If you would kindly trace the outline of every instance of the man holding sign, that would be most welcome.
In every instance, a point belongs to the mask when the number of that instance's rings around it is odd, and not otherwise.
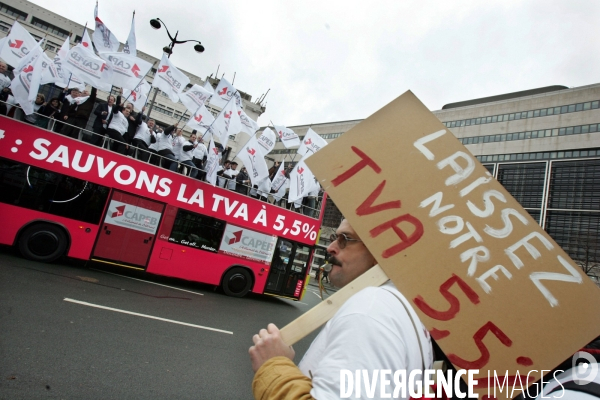
[[[253,337],[254,344],[249,351],[254,371],[253,392],[256,399],[305,398],[309,395],[319,399],[338,398],[346,394],[364,393],[370,398],[378,398],[386,393],[391,395],[394,388],[394,371],[406,371],[406,377],[414,370],[431,369],[432,351],[429,335],[409,303],[390,281],[379,287],[369,287],[357,293],[347,300],[316,338],[298,366],[291,362],[295,354],[293,348],[282,341],[278,328],[273,323]],[[345,286],[374,266],[376,261],[347,220],[343,220],[336,232],[336,239],[328,247],[332,269],[329,276],[333,285],[340,288]],[[378,376],[373,379],[375,370],[387,372],[388,387],[382,381]],[[399,398],[410,398],[406,389]],[[367,370],[369,376],[363,379],[362,370]]]

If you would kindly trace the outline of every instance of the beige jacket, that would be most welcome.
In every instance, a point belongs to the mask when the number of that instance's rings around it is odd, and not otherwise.
[[[272,358],[263,364],[255,374],[252,385],[253,393],[256,400],[268,400],[291,399],[308,400],[313,399],[310,393],[312,386],[311,379],[305,376],[289,358],[281,356]]]

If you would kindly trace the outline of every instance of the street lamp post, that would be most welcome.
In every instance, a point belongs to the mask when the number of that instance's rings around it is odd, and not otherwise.
[[[150,25],[156,30],[160,29],[162,25],[164,25],[171,43],[163,48],[163,52],[168,54],[169,59],[172,53],[173,53],[173,49],[176,44],[181,44],[189,42],[194,42],[198,43],[194,45],[194,50],[199,53],[203,53],[205,49],[201,42],[196,40],[177,40],[178,30],[173,38],[170,33],[166,25],[163,21],[158,18],[150,19]],[[158,92],[158,88],[156,88],[148,110],[147,117],[149,119]]]

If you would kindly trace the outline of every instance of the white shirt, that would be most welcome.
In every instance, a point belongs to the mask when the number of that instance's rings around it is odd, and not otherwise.
[[[184,140],[183,144],[181,146],[179,161],[182,162],[187,161],[191,161],[193,157],[192,155],[194,151],[193,147],[191,150],[186,151],[182,148],[185,146],[192,146],[195,144],[194,143],[188,140]]]
[[[149,147],[151,144],[151,137],[155,135],[153,131],[150,130],[145,122],[142,122],[137,128],[133,139],[138,139],[144,141]]]
[[[579,376],[572,368],[561,373],[551,374],[544,379],[546,383],[536,400],[547,399],[580,400],[587,400],[598,399],[596,397],[586,393],[565,389],[562,384],[576,379],[580,380],[580,383],[589,382],[600,384],[600,374],[598,374],[591,376],[590,373],[584,373]],[[530,394],[534,394],[536,389],[532,386],[529,390]],[[597,363],[587,365],[593,366],[594,364],[600,371],[600,365]],[[556,388],[560,388],[551,394],[547,394]]]
[[[235,190],[236,186],[236,181],[235,179],[239,172],[238,170],[234,170],[230,168],[223,173],[232,177],[231,178],[228,182],[227,187],[229,189]]]
[[[196,141],[197,146],[196,147],[193,152],[193,158],[199,159],[201,160],[206,156],[208,155],[208,151],[205,145]]]
[[[375,370],[390,369],[393,375],[388,377],[391,382],[386,391],[389,395],[394,390],[393,373],[398,370],[406,370],[407,376],[414,369],[432,368],[433,360],[433,353],[429,336],[409,302],[397,290],[390,280],[380,287],[372,287],[366,288],[354,295],[344,303],[315,339],[299,364],[300,371],[308,377],[312,376],[312,386],[311,395],[317,399],[340,398],[340,370],[344,369],[352,371],[367,370],[371,379]],[[374,394],[378,400],[381,393],[380,386],[381,381],[378,377]],[[361,394],[365,396],[365,386],[361,379]],[[409,398],[408,387],[405,398]],[[413,320],[417,327],[415,331]],[[422,354],[419,342],[423,348]]]
[[[156,134],[157,146],[157,151],[165,150],[169,150],[173,151],[173,143],[172,136],[168,135],[163,132]]]
[[[113,114],[113,117],[109,125],[108,124],[108,129],[112,129],[117,131],[118,132],[122,135],[126,132],[129,126],[129,124],[126,117],[119,111],[119,112]]]
[[[225,177],[221,176],[217,176],[217,178],[218,186],[224,188],[227,181],[227,180]],[[217,173],[218,173],[224,169],[223,166],[219,165],[217,169]]]
[[[184,143],[188,141],[182,136],[174,136],[173,139],[173,151],[176,157],[179,161],[182,161],[183,149],[182,150]]]

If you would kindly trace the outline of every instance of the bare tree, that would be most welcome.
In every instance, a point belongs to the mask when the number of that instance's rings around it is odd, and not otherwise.
[[[576,241],[577,247],[577,257],[573,257],[575,262],[584,272],[588,276],[600,287],[600,263],[596,254],[597,250],[596,241],[589,237],[580,238]]]

